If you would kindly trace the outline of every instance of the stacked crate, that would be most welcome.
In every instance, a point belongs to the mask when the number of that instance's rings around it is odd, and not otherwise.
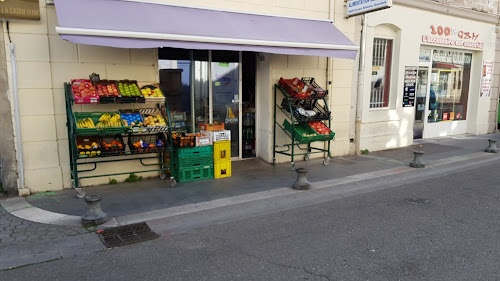
[[[214,142],[214,153],[213,157],[215,178],[222,178],[231,176],[231,140],[226,140],[224,141],[220,141]]]
[[[211,179],[214,177],[213,150],[213,144],[208,146],[206,146],[183,148],[176,148],[173,153],[173,169],[175,170],[176,180],[179,182],[187,182],[207,179]]]
[[[213,124],[200,124],[200,129],[202,134],[208,135],[213,143],[214,155],[213,153],[214,173],[214,178],[223,178],[231,176],[231,130],[224,130],[225,126],[223,123],[215,123]]]

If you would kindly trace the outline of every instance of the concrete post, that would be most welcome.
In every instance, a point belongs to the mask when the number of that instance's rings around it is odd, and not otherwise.
[[[309,181],[307,180],[306,175],[308,171],[307,169],[303,168],[299,168],[295,170],[297,174],[297,179],[295,183],[294,183],[292,187],[295,189],[300,190],[307,190],[311,188],[311,185]]]
[[[91,195],[89,196],[85,196],[84,200],[88,204],[86,213],[82,218],[82,224],[85,225],[98,225],[103,224],[106,220],[107,215],[102,210],[100,205],[100,201],[102,200],[101,196],[95,195]]]
[[[489,145],[488,143],[488,147],[483,151],[487,152],[492,153],[497,153],[498,151],[496,145],[497,140],[493,139],[488,139]]]
[[[424,153],[423,151],[414,151],[414,158],[412,162],[410,162],[409,166],[415,168],[425,168],[425,164],[423,160],[422,161],[422,157]]]

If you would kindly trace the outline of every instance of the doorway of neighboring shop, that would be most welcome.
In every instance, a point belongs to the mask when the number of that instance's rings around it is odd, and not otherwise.
[[[200,131],[199,125],[216,122],[224,124],[226,130],[231,130],[231,155],[232,159],[255,157],[255,96],[256,58],[255,53],[250,52],[193,50],[169,48],[159,48],[159,63],[160,83],[166,95],[171,113],[174,130],[179,133],[194,133]]]
[[[462,134],[466,132],[466,123],[472,60],[472,54],[464,51],[440,48],[422,47],[420,51],[417,81],[414,129],[414,139],[420,138],[435,137],[458,134]]]

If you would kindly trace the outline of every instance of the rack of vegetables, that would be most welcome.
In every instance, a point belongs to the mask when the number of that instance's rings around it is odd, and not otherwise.
[[[276,154],[286,155],[291,157],[291,162],[292,170],[295,170],[295,164],[294,159],[298,156],[303,156],[305,161],[309,160],[311,154],[315,154],[319,153],[324,155],[323,165],[329,165],[331,141],[335,137],[335,133],[331,131],[331,116],[326,99],[328,92],[323,90],[315,83],[314,78],[290,79],[285,79],[281,78],[279,84],[275,84],[274,89],[274,111],[273,134],[273,164],[276,164]],[[284,144],[278,144],[276,131],[278,126],[291,141]],[[312,146],[312,142],[324,142],[323,148],[316,146]]]
[[[76,190],[78,198],[84,198],[85,192],[81,187],[80,180],[99,177],[108,177],[116,175],[125,175],[133,173],[160,172],[160,179],[167,179],[167,173],[170,173],[170,186],[176,186],[175,170],[170,167],[169,161],[165,161],[165,155],[173,153],[173,146],[170,114],[167,100],[163,98],[156,103],[156,108],[133,111],[99,111],[99,99],[95,102],[88,102],[77,96],[77,90],[73,82],[64,84],[66,104],[71,179],[72,187]],[[105,163],[119,162],[121,161],[138,161],[147,168],[142,170],[126,171],[117,171],[112,173],[84,174],[98,170],[98,164]],[[74,112],[73,107],[77,98],[83,101],[76,104],[86,103],[96,109],[91,112]],[[102,103],[108,104],[131,104],[131,97],[127,99],[109,99]],[[91,94],[100,88],[89,86],[83,86],[89,88]],[[137,99],[137,103],[144,103],[144,100]],[[135,125],[135,119],[141,119]]]

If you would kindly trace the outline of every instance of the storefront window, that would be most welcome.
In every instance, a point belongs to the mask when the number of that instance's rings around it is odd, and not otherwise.
[[[472,54],[452,51],[434,50],[433,53],[429,101],[429,111],[428,122],[438,122],[460,120],[466,120],[469,84],[470,78]]]
[[[390,78],[392,58],[392,40],[375,38],[373,48],[372,73],[370,104],[370,108],[379,108],[388,107],[389,103]]]
[[[173,123],[172,126],[178,132],[194,132],[199,131],[199,123],[209,123],[209,88],[208,51],[163,48],[159,50],[159,63],[160,83],[167,97]]]

